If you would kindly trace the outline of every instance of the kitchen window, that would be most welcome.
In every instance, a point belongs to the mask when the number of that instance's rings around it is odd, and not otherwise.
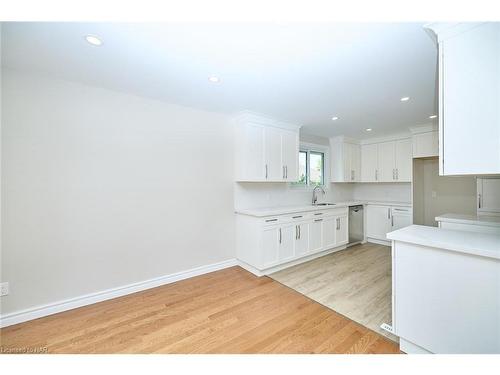
[[[299,152],[299,181],[293,184],[297,186],[309,186],[313,187],[318,185],[323,186],[325,181],[325,152],[311,149],[302,148]]]

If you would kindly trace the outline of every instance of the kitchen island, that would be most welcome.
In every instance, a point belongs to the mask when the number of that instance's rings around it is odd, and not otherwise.
[[[412,225],[392,232],[386,236],[392,241],[393,332],[400,337],[401,350],[407,353],[500,353],[500,235],[496,234],[454,230],[416,225]]]

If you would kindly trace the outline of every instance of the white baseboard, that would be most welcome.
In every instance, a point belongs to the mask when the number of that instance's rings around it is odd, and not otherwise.
[[[309,255],[299,259],[282,264],[271,267],[264,270],[260,270],[238,259],[238,265],[244,269],[250,272],[259,277],[268,275],[299,264],[333,253],[339,251],[347,249],[346,245],[341,245],[341,246],[334,248],[321,251],[315,254]]]
[[[380,245],[391,246],[391,241],[389,240],[382,240],[371,238],[367,238],[367,242],[372,243],[378,244]]]
[[[230,259],[225,261],[204,266],[197,267],[192,269],[139,282],[123,286],[81,296],[40,306],[35,307],[11,313],[0,316],[0,327],[4,327],[43,317],[57,313],[115,298],[137,292],[167,284],[234,266],[238,265],[237,259]]]

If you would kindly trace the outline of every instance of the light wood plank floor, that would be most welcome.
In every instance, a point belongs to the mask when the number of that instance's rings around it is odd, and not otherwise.
[[[357,245],[278,272],[271,275],[273,279],[336,311],[345,316],[397,342],[399,338],[379,328],[382,323],[392,323],[391,299],[392,292],[391,279],[391,247],[367,243],[361,245]]]
[[[0,343],[3,353],[13,348],[25,348],[46,347],[49,353],[399,353],[399,346],[386,338],[342,316],[268,277],[259,278],[238,267],[227,269],[141,292],[5,328],[0,330]]]

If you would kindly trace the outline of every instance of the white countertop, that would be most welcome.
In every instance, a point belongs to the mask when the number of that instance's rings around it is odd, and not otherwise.
[[[345,201],[343,202],[332,202],[336,205],[324,206],[302,205],[298,206],[280,206],[259,208],[241,209],[236,209],[235,213],[240,214],[258,217],[274,216],[279,215],[290,214],[300,212],[324,210],[339,208],[343,208],[356,205],[363,205],[372,204],[394,206],[412,207],[410,202],[392,202],[370,201]]]
[[[500,216],[484,216],[457,214],[447,213],[449,214],[444,214],[436,217],[435,220],[439,222],[449,222],[466,224],[473,225],[477,225],[498,227],[500,231]]]
[[[494,234],[475,232],[444,229],[435,227],[416,225],[412,225],[407,227],[388,233],[387,238],[393,240],[453,251],[494,258],[500,260],[500,235]]]

